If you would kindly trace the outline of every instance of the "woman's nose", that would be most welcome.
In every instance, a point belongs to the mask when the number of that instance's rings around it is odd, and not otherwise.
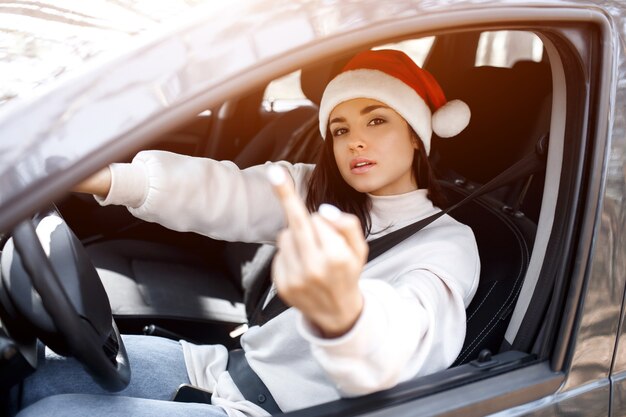
[[[361,150],[365,149],[365,145],[364,141],[360,140],[354,140],[350,142],[349,146],[350,150]]]

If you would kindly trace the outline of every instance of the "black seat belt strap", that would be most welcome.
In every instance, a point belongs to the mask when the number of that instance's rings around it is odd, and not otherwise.
[[[543,167],[543,160],[538,152],[532,152],[502,172],[490,181],[450,207],[386,235],[369,241],[369,253],[366,262],[370,262],[396,245],[410,237],[442,216],[469,202],[514,180],[525,177],[538,171]],[[274,296],[263,309],[263,306],[271,285],[271,259],[258,277],[261,281],[259,287],[265,289],[258,292],[249,322],[251,326],[257,325],[261,326],[289,308],[278,296]]]
[[[368,262],[379,256],[394,246],[403,241],[425,227],[444,215],[487,193],[496,189],[512,181],[529,175],[536,172],[542,168],[543,163],[540,157],[535,151],[528,155],[470,194],[457,203],[444,210],[376,239],[369,242],[369,249]]]
[[[396,245],[405,240],[444,215],[491,191],[496,189],[510,182],[530,175],[540,170],[543,166],[542,160],[538,153],[533,152],[525,157],[460,201],[444,210],[376,239],[369,241],[368,263]],[[249,319],[249,326],[264,324],[284,311],[289,307],[276,295],[264,306],[271,284],[271,260],[263,269],[259,279],[264,281],[258,283],[264,289],[258,292],[258,296],[254,298],[255,304],[251,311]]]
[[[236,385],[246,400],[250,401],[264,409],[272,415],[282,414],[282,411],[275,401],[269,390],[263,382],[250,366],[246,358],[243,349],[235,349],[230,351],[227,366],[227,370]]]
[[[396,245],[405,240],[444,215],[487,193],[515,180],[528,176],[539,171],[543,166],[543,160],[539,152],[534,151],[467,196],[457,203],[444,210],[376,239],[369,241],[368,263]],[[271,283],[271,260],[263,269],[259,277],[260,282],[257,288],[263,288],[254,299],[255,303],[249,321],[249,325],[262,325],[289,308],[278,296],[274,296],[267,305],[263,308]]]

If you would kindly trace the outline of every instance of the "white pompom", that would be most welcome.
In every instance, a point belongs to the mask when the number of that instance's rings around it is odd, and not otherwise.
[[[469,106],[461,100],[451,100],[437,110],[432,117],[432,126],[433,132],[442,138],[449,138],[457,135],[468,126],[471,116],[471,112]]]

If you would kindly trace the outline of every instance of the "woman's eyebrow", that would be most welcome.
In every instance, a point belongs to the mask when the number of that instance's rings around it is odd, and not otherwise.
[[[360,112],[361,115],[364,115],[380,108],[389,109],[391,109],[387,106],[383,105],[371,105],[362,109]]]
[[[391,108],[385,105],[371,105],[362,109],[360,112],[361,115],[364,115],[373,111],[380,108],[389,109]],[[329,124],[346,122],[346,119],[343,117],[337,117],[330,120]]]
[[[337,117],[330,120],[329,125],[333,124],[334,123],[341,123],[346,122],[346,119],[342,117]]]

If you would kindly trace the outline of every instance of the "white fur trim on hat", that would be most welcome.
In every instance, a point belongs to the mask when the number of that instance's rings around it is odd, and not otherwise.
[[[432,133],[431,124],[431,112],[429,107],[416,91],[398,79],[378,70],[366,69],[357,69],[343,72],[333,79],[327,86],[321,99],[319,114],[319,126],[322,137],[326,137],[327,130],[330,114],[335,107],[345,101],[358,98],[367,98],[379,101],[389,106],[405,119],[424,143],[426,153],[429,153]]]
[[[471,112],[469,106],[461,100],[451,100],[437,110],[432,117],[432,127],[434,132],[441,138],[449,138],[457,135],[468,126],[471,116]]]
[[[471,116],[471,112],[469,106],[461,100],[451,100],[437,110],[433,115],[430,108],[418,93],[408,85],[396,78],[382,71],[371,69],[356,69],[341,73],[328,84],[325,90],[321,101],[319,115],[319,126],[322,137],[326,137],[327,130],[330,114],[335,107],[345,101],[358,98],[367,98],[376,100],[384,103],[392,108],[406,120],[423,142],[427,156],[430,152],[431,138],[433,130],[440,138],[447,138],[455,136],[465,129],[469,123]]]

